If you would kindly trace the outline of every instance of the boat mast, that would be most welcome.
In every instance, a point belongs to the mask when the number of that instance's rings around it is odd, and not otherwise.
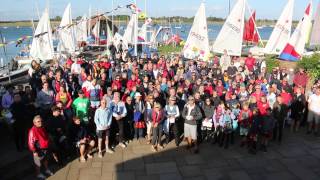
[[[112,0],[112,12],[111,10],[112,16],[112,20],[111,27],[112,25],[111,32],[112,30],[112,35],[114,35],[114,28],[113,24],[114,20],[114,0]],[[107,24],[106,25],[108,26],[108,19],[106,22]]]
[[[5,39],[3,35],[1,29],[0,31],[0,35],[1,43],[4,44],[3,49],[4,55],[6,62],[8,62],[7,53],[5,45]],[[7,69],[8,69],[8,71],[9,83],[11,83],[10,70],[9,65]],[[1,68],[3,68],[2,66]]]
[[[136,17],[135,22],[134,37],[134,56],[138,56],[137,46],[138,48],[137,42],[138,28],[138,12],[136,9],[135,12],[136,14],[135,19]],[[137,0],[134,1],[134,2],[137,7]]]

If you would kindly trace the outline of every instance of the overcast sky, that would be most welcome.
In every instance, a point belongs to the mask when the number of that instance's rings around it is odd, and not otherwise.
[[[65,7],[70,1],[72,9],[73,17],[81,16],[88,13],[90,5],[93,13],[98,11],[103,12],[108,11],[112,9],[112,0],[0,0],[1,4],[0,9],[0,21],[17,20],[25,20],[38,19],[38,12],[41,14],[43,10],[46,6],[49,6],[51,17],[62,16]],[[202,1],[200,0],[147,0],[147,14],[152,17],[167,16],[185,16],[189,17],[194,15],[199,6]],[[257,10],[257,19],[277,19],[288,0],[248,0],[249,8]],[[228,13],[228,0],[206,0],[206,15],[209,16],[220,17],[225,18]],[[300,19],[309,0],[295,0],[294,19]],[[129,4],[133,2],[132,0],[114,0],[114,6]],[[145,0],[137,0],[138,7],[143,10],[145,9]],[[131,12],[125,8],[117,12],[119,14],[128,14]],[[318,2],[318,0],[313,0],[314,6],[314,10]],[[237,0],[231,0],[231,8],[236,1]]]

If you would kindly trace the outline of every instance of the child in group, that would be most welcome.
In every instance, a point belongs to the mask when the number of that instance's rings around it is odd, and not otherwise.
[[[229,145],[230,137],[233,129],[232,127],[233,119],[235,119],[235,118],[231,110],[227,107],[225,107],[224,111],[223,109],[222,118],[220,124],[220,125],[222,128],[222,135],[220,141],[220,147],[222,147],[224,143],[224,147],[226,149],[227,149]]]
[[[212,121],[212,117],[215,111],[215,108],[212,102],[211,101],[210,97],[206,97],[205,100],[205,102],[202,108],[204,112],[204,119],[202,123],[202,137],[203,139],[208,141],[211,140],[212,137],[211,137],[213,133],[212,134],[213,125]]]
[[[135,97],[134,112],[135,131],[135,138],[138,139],[141,137],[143,137],[143,131],[145,127],[144,117],[143,119],[143,117],[145,109],[145,106],[142,100],[142,95],[138,92],[136,92],[134,96]]]
[[[212,119],[214,128],[214,136],[213,141],[212,143],[214,144],[221,141],[218,140],[220,140],[222,132],[222,128],[221,124],[223,117],[224,110],[225,106],[223,102],[221,102],[218,106],[214,112]]]
[[[234,134],[236,130],[237,132],[238,126],[238,118],[241,110],[240,109],[240,104],[236,104],[231,107],[231,111],[234,117],[234,119],[232,121],[232,125],[231,140],[231,144],[234,144]]]
[[[267,152],[267,147],[269,139],[272,137],[272,132],[275,125],[275,120],[272,114],[272,109],[270,108],[268,108],[266,112],[266,115],[262,117],[261,126],[261,149],[263,152]]]
[[[241,111],[240,112],[238,120],[240,128],[240,135],[242,138],[240,146],[242,147],[246,144],[247,140],[247,137],[249,130],[250,125],[252,121],[252,112],[249,108],[249,103],[247,102],[245,103],[244,103]]]

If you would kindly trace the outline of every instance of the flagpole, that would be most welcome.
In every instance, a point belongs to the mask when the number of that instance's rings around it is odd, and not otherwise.
[[[138,47],[137,42],[138,26],[138,16],[137,11],[136,9],[134,13],[136,13],[135,27],[134,36],[134,55],[137,56],[138,56],[138,52],[137,47]],[[137,0],[134,1],[136,6],[137,8]]]
[[[112,28],[111,29],[113,35],[114,33],[114,28],[113,24],[114,20],[114,0],[112,0]],[[107,24],[108,26],[108,23]]]
[[[231,3],[230,0],[229,1],[228,7],[229,13],[230,16]]]

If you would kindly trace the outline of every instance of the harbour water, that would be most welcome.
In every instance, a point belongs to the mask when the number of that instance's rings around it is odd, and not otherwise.
[[[32,28],[30,27],[0,27],[0,30],[6,42],[15,41],[20,38],[24,36],[32,36]],[[3,47],[0,48],[0,59],[3,58],[5,63],[11,60],[11,58],[15,57],[23,47],[30,43],[31,43],[32,39],[29,39],[22,44],[18,47],[16,47],[16,44],[10,44],[5,47],[5,51]],[[181,25],[172,25],[172,29],[173,33],[178,34],[182,37],[182,39],[186,40],[190,29],[191,28],[191,24],[183,24]],[[221,29],[222,25],[214,24],[209,24],[208,27],[208,31],[209,41],[214,41],[218,34]],[[267,40],[272,32],[273,28],[271,27],[264,27],[258,29],[261,37],[263,40]],[[125,28],[125,26],[120,26],[120,34],[122,34]]]

